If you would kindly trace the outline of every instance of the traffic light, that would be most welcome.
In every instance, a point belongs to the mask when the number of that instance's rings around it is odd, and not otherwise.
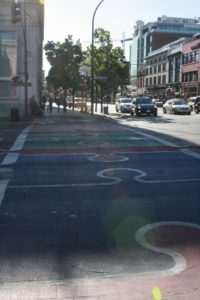
[[[15,1],[16,0],[12,0],[11,15],[11,21],[13,24],[19,22],[21,19],[21,5],[20,3]]]

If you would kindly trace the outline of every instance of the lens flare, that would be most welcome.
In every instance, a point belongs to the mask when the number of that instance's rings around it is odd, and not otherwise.
[[[163,299],[162,296],[160,289],[156,287],[155,286],[152,290],[152,294],[154,299],[157,300],[162,300]]]

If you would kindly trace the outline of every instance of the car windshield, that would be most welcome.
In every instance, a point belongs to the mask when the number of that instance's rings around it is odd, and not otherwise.
[[[173,104],[176,105],[186,105],[187,104],[186,101],[182,100],[177,100],[173,101]]]
[[[138,99],[136,100],[137,104],[148,104],[152,103],[152,100],[149,98],[140,98],[142,99]]]
[[[124,99],[119,102],[124,103],[128,103],[126,104],[132,103],[132,99]]]

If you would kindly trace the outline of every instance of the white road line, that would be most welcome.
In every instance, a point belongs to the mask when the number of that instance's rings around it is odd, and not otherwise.
[[[10,150],[11,151],[18,151],[22,149],[26,140],[27,137],[29,133],[33,126],[32,124],[28,126],[21,132],[21,133],[17,138]]]
[[[138,132],[142,135],[148,138],[158,142],[166,146],[180,148],[182,147],[178,145],[170,142],[166,140],[155,136],[150,134],[142,133],[144,132]],[[179,149],[179,151],[194,158],[200,159],[200,154],[197,153],[189,149]]]
[[[200,159],[200,154],[199,153],[192,151],[194,150],[186,149],[180,149],[179,151],[194,158]]]
[[[8,153],[2,162],[1,165],[3,165],[3,166],[12,164],[16,162],[19,156],[19,153],[15,153],[14,151],[14,153],[10,152],[11,153]]]
[[[0,180],[0,207],[1,205],[5,194],[9,181],[9,179],[4,179],[6,180]]]
[[[22,149],[23,147],[28,134],[30,131],[33,125],[29,125],[29,126],[25,128],[22,132],[17,138],[13,145],[10,149],[11,152],[8,153],[3,160],[1,164],[1,166],[9,165],[15,163],[17,160],[19,156],[19,154],[13,151],[18,151]],[[1,180],[0,181],[0,207],[1,205],[3,200],[6,192],[6,190],[8,187],[9,179]],[[7,168],[6,171],[4,172],[7,172]]]
[[[150,139],[158,142],[166,146],[180,148],[180,146],[177,146],[179,145],[173,143],[161,138],[155,136],[150,134],[144,133],[139,131],[139,135],[140,133],[141,135]]]
[[[15,152],[22,150],[27,137],[33,125],[29,125],[29,126],[25,128],[17,138],[13,145],[10,149],[11,152],[8,153],[2,162],[1,165],[8,165],[12,164],[16,162],[19,156],[19,154],[17,153],[12,153]]]

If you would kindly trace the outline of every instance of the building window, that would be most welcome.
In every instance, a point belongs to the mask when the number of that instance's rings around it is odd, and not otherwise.
[[[199,61],[199,51],[196,51],[195,54],[195,60],[198,61]]]
[[[161,65],[159,63],[158,68],[158,72],[161,72]]]
[[[148,78],[146,78],[146,86],[148,86]]]
[[[192,52],[191,55],[191,62],[195,62],[195,52]]]
[[[173,83],[173,71],[170,71],[169,74],[169,83]]]
[[[192,61],[192,53],[188,53],[188,63],[191,63]]]
[[[158,76],[158,84],[161,84],[161,76]]]
[[[193,51],[195,52],[188,53],[183,56],[183,64],[187,64],[192,63],[198,61],[199,61],[199,51]]]
[[[152,76],[150,79],[150,84],[152,87]]]
[[[155,86],[157,82],[157,78],[156,75],[153,79],[153,82]]]
[[[150,74],[152,74],[152,67],[150,67]]]
[[[177,70],[175,73],[175,82],[179,82],[180,76],[180,70]]]
[[[157,66],[154,66],[154,74],[158,73],[157,72]]]
[[[188,72],[183,74],[182,79],[183,82],[187,82],[196,81],[198,80],[198,75],[197,71],[192,71],[194,72]]]
[[[166,70],[166,63],[163,63],[162,67],[162,71],[165,72]]]
[[[163,75],[162,78],[162,83],[165,84],[166,82],[166,75]]]

